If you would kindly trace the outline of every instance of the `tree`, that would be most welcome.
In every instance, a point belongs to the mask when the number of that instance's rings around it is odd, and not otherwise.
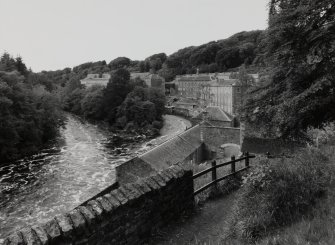
[[[8,72],[16,70],[16,63],[14,59],[9,53],[6,52],[1,56],[0,61],[0,71],[6,71]]]
[[[149,101],[153,103],[155,105],[156,113],[156,120],[161,120],[165,110],[165,96],[164,91],[161,90],[156,88],[150,88],[149,91]]]
[[[118,108],[122,103],[127,96],[130,91],[131,88],[130,83],[130,74],[126,69],[122,68],[117,70],[111,74],[111,77],[104,92],[103,101],[104,112],[106,113],[107,117],[108,120],[111,124],[115,122],[116,117]]]
[[[119,57],[115,59],[110,62],[109,65],[111,69],[112,70],[116,70],[122,68],[126,68],[130,66],[131,64],[131,60],[129,58],[125,57]]]
[[[22,57],[18,56],[15,60],[15,64],[17,71],[21,73],[22,75],[27,76],[29,72],[28,71],[26,66],[23,62]]]
[[[103,109],[102,105],[103,99],[103,91],[104,87],[96,85],[86,89],[85,94],[82,99],[81,101],[81,105],[82,113],[85,117],[90,118],[95,120],[99,120],[103,118]]]
[[[335,119],[335,110],[334,106],[335,100],[335,72],[334,68],[335,46],[335,6],[332,0],[319,1],[315,0],[299,0],[295,1],[285,0],[272,0],[270,4],[269,19],[269,27],[267,33],[267,61],[270,65],[269,79],[267,83],[256,90],[253,97],[248,101],[246,118],[249,122],[259,124],[263,122],[263,127],[267,126],[269,135],[280,137],[301,137],[308,126],[319,127],[323,122]]]

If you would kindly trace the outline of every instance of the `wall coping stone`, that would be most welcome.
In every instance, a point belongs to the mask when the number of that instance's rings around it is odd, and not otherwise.
[[[107,198],[108,201],[112,204],[114,209],[118,208],[121,204],[121,202],[119,200],[109,193],[107,194],[105,194],[104,197]]]
[[[142,192],[137,189],[131,182],[130,184],[123,185],[125,186],[123,187],[129,191],[129,192],[135,196],[135,199],[140,198],[138,197],[142,196]]]
[[[120,192],[125,196],[128,201],[129,202],[137,198],[137,195],[136,194],[125,187],[126,185],[122,186],[117,190]]]
[[[117,190],[113,190],[113,191],[109,193],[113,196],[118,200],[120,201],[121,205],[123,205],[127,203],[128,201],[128,199],[122,194],[123,193],[118,190],[120,189],[115,189]]]
[[[94,213],[89,210],[86,206],[80,206],[76,208],[79,210],[79,211],[84,217],[89,227],[89,228],[93,230],[94,225],[98,222],[96,222],[96,217]]]
[[[103,212],[103,209],[102,208],[96,200],[92,200],[88,202],[86,206],[92,211],[93,211],[96,216],[97,217],[99,218]]]
[[[160,186],[155,182],[157,181],[155,181],[150,177],[149,177],[145,179],[145,183],[154,191],[159,190],[160,188]]]
[[[61,237],[61,233],[60,228],[54,217],[53,219],[52,219],[44,224],[42,227],[46,232],[49,238],[49,239],[54,240],[59,239],[57,238]]]
[[[109,214],[112,210],[114,210],[112,205],[103,195],[102,197],[98,197],[96,200],[98,201],[96,202],[99,202],[105,212]]]
[[[76,234],[79,236],[85,235],[85,234],[89,233],[88,226],[87,228],[86,222],[84,216],[78,211],[80,210],[75,209],[73,210],[72,210],[68,213],[72,223],[74,229]]]
[[[61,215],[57,215],[55,218],[61,230],[61,232],[65,237],[70,238],[72,237],[72,233],[73,227],[70,218],[69,219],[68,215],[62,214]]]
[[[103,215],[111,214],[119,207],[121,207],[131,201],[138,200],[144,195],[151,192],[153,193],[160,190],[170,182],[186,175],[192,177],[192,170],[185,170],[178,165],[174,165],[166,169],[161,171],[154,175],[141,179],[134,183],[127,184],[91,200],[64,214],[57,215],[52,219],[40,226],[33,226],[14,233],[6,238],[3,245],[15,244],[16,245],[23,244],[21,245],[32,244],[36,245],[43,244],[72,244],[76,238],[80,238],[79,243],[87,243],[93,234],[99,236],[99,228],[95,228],[102,221],[113,222],[108,218]],[[135,232],[143,224],[140,222],[134,225],[130,220],[123,225],[110,232],[116,236],[115,241],[120,238],[118,232],[129,234]],[[146,214],[149,211],[140,209],[135,212],[135,216]],[[139,239],[135,233],[134,237],[130,237],[125,240],[130,241],[137,242]],[[175,202],[172,197],[171,201]]]
[[[32,228],[40,241],[43,245],[48,244],[48,237],[45,231],[45,229],[44,231],[41,227],[37,226],[33,226]]]
[[[43,244],[41,242],[31,227],[29,228],[25,228],[21,230],[24,242],[27,244],[32,245],[39,245]]]

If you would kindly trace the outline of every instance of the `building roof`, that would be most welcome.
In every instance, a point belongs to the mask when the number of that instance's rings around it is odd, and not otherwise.
[[[178,81],[182,82],[186,81],[184,82],[190,82],[194,81],[192,82],[203,81],[209,81],[207,82],[212,81],[216,79],[209,75],[193,75],[191,76],[180,76],[178,79]]]
[[[175,164],[181,162],[187,158],[196,148],[200,147],[202,143],[200,139],[200,129],[199,125],[197,125],[169,140],[148,152],[138,157],[145,162],[148,163],[156,169],[160,169],[168,164],[169,165]]]
[[[221,108],[218,106],[210,106],[205,109],[205,111],[209,114],[207,115],[209,120],[217,121],[230,122],[233,120],[232,116],[231,116]],[[194,118],[198,119],[202,119],[203,117],[203,112],[201,112]]]
[[[211,86],[240,86],[241,84],[239,80],[237,79],[219,79],[219,80],[212,83],[211,82]]]

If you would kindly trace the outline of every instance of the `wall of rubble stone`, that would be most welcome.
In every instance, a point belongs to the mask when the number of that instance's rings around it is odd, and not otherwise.
[[[124,185],[104,195],[90,201],[65,214],[59,215],[43,225],[26,228],[13,234],[6,239],[4,244],[118,244],[141,244],[152,231],[179,217],[184,213],[191,212],[194,206],[192,171],[182,169],[179,165],[174,165],[167,169],[146,178],[133,183]]]

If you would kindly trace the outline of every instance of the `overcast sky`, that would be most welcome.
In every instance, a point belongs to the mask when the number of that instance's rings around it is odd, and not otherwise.
[[[15,56],[20,55],[28,66],[34,71],[62,69],[66,67],[72,67],[85,62],[103,60],[108,62],[119,56],[125,56],[134,60],[143,59],[155,53],[164,52],[168,55],[182,48],[193,45],[199,45],[207,42],[226,38],[238,32],[267,28],[267,4],[270,0],[0,0],[0,53],[6,51]]]

